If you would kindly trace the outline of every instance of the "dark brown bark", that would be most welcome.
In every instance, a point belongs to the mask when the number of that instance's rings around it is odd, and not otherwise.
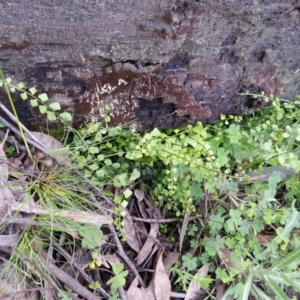
[[[88,122],[100,120],[103,116],[105,104],[112,108],[112,125],[121,123],[142,129],[161,127],[179,126],[198,121],[215,121],[221,114],[242,114],[256,109],[261,104],[249,96],[241,96],[236,93],[248,91],[254,93],[265,92],[292,99],[300,92],[300,0],[159,0],[63,0],[20,0],[0,1],[0,63],[6,76],[13,78],[15,82],[23,81],[29,86],[35,86],[39,91],[47,92],[52,101],[60,101],[64,109],[74,114],[74,125],[79,126]],[[46,120],[20,100],[16,99],[20,116],[35,128]],[[3,92],[0,96],[2,102],[6,98]]]

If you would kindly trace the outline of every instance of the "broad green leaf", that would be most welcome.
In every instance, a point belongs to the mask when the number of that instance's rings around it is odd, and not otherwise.
[[[45,102],[49,99],[46,93],[43,93],[39,95],[38,94],[38,98],[43,102]],[[50,105],[53,104],[52,102]]]
[[[97,177],[101,177],[100,178],[104,177],[106,173],[103,169],[100,169],[96,171],[96,172]]]
[[[211,228],[211,230],[216,231],[214,232],[218,232],[222,229],[224,222],[224,217],[223,217],[219,214],[214,214],[216,215],[211,215],[209,218],[209,222],[208,222]]]
[[[58,102],[54,102],[50,104],[49,105],[49,106],[52,110],[57,111],[61,109],[60,103]]]
[[[123,174],[119,174],[115,176],[113,182],[114,180],[114,185],[117,187],[126,186],[128,183],[128,178],[127,173],[121,173]]]
[[[41,114],[43,114],[47,113],[47,106],[45,105],[39,105],[39,110]]]
[[[118,264],[113,264],[112,266],[113,272],[116,276],[117,275],[123,271],[124,270],[124,266],[123,263],[116,263]]]
[[[281,238],[289,237],[291,232],[294,228],[300,228],[300,215],[296,208],[295,209],[295,204],[296,200],[294,199],[291,205],[292,211],[283,230],[280,235]]]
[[[111,166],[112,164],[112,163],[111,159],[106,159],[105,158],[104,163],[106,166]]]
[[[32,107],[37,107],[38,105],[38,101],[36,99],[32,99],[31,98],[30,103]]]
[[[70,113],[66,112],[64,112],[59,115],[62,120],[66,122],[68,122],[72,121],[72,117]]]
[[[55,113],[51,111],[47,111],[47,119],[50,121],[55,121],[57,119]]]
[[[91,254],[93,260],[96,260],[97,256],[98,258],[98,253],[96,251],[92,251]]]
[[[96,163],[92,163],[94,164],[89,165],[89,168],[93,171],[95,171],[99,169],[99,165]]]
[[[129,181],[132,182],[139,178],[141,174],[140,173],[137,169],[134,169],[130,176]]]
[[[184,267],[186,267],[188,271],[192,271],[196,270],[198,266],[197,263],[197,258],[192,256],[192,254],[191,253],[187,253],[187,254],[182,256],[183,266]]]
[[[20,94],[20,97],[24,100],[28,99],[28,96],[26,92],[24,92]]]
[[[97,156],[98,161],[100,161],[104,160],[105,156],[102,154],[101,154]]]
[[[83,237],[82,242],[82,246],[89,249],[93,249],[98,245],[101,240],[103,236],[103,234],[99,227],[95,225],[91,224],[85,224],[81,226],[79,230],[80,235]]]
[[[156,137],[157,137],[161,136],[161,132],[156,128],[154,128],[151,132],[151,136]]]
[[[99,147],[92,146],[90,147],[89,148],[89,153],[94,154],[100,153],[99,152]]]
[[[88,133],[91,134],[97,132],[99,129],[99,124],[92,124],[88,126]]]
[[[123,193],[123,195],[126,197],[124,198],[128,198],[132,195],[132,191],[130,189],[126,189]]]
[[[26,85],[22,82],[21,82],[17,84],[17,86],[19,89],[23,89],[25,86]]]
[[[37,91],[35,87],[31,87],[29,90],[29,91],[33,96]]]

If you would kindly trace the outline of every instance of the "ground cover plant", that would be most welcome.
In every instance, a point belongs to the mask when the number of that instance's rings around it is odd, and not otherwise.
[[[300,220],[299,209],[300,99],[293,101],[278,99],[270,95],[251,95],[254,102],[257,98],[268,103],[261,111],[242,117],[222,116],[220,122],[204,125],[200,123],[183,128],[157,129],[141,133],[119,127],[109,128],[109,111],[102,122],[75,130],[68,125],[71,115],[60,111],[59,104],[51,102],[45,94],[38,95],[35,89],[16,84],[2,77],[1,82],[9,97],[11,92],[19,92],[23,99],[47,115],[49,121],[59,119],[69,133],[67,141],[59,142],[46,133],[29,132],[18,120],[16,112],[9,123],[4,119],[0,120],[10,130],[2,132],[1,154],[0,205],[1,228],[0,237],[0,294],[9,299],[101,299],[187,299],[298,299],[300,290],[299,259],[300,255],[299,234]],[[24,142],[15,139],[19,134]]]

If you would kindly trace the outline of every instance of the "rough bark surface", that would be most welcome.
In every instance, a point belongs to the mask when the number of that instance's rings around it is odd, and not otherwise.
[[[220,114],[243,114],[258,108],[260,103],[248,96],[238,96],[239,92],[259,93],[263,91],[287,98],[294,98],[300,91],[300,0],[150,0],[18,0],[0,1],[0,63],[6,76],[13,78],[15,82],[23,81],[29,86],[34,86],[41,92],[47,92],[52,101],[59,101],[64,109],[74,114],[74,126],[102,119],[106,104],[112,108],[112,124],[125,124],[141,129],[160,128],[194,123],[198,120],[211,122],[218,119]],[[15,99],[21,117],[34,127],[45,123],[45,119],[19,99]],[[4,103],[6,98],[3,92],[0,97]]]

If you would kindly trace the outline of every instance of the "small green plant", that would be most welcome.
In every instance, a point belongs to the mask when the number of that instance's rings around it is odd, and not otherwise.
[[[124,270],[124,264],[120,263],[112,265],[113,272],[115,276],[108,280],[107,284],[112,285],[110,286],[114,289],[116,289],[120,286],[121,286],[125,285],[126,281],[126,278],[129,272],[127,271],[129,270]]]
[[[91,290],[96,290],[101,287],[101,284],[97,281],[89,284],[89,288],[93,289]]]
[[[91,254],[92,258],[92,262],[89,265],[89,266],[91,269],[95,269],[96,267],[100,267],[102,265],[102,261],[98,259],[98,253],[96,251],[92,251]]]
[[[59,102],[52,102],[48,105],[47,103],[49,99],[46,93],[42,93],[37,95],[37,88],[33,87],[26,89],[25,85],[22,81],[14,85],[11,78],[7,78],[1,77],[0,80],[0,87],[7,87],[9,92],[12,93],[19,92],[20,96],[24,101],[28,101],[31,107],[35,107],[38,108],[41,114],[46,114],[48,121],[54,121],[58,119],[58,118],[62,121],[68,123],[72,121],[72,117],[70,113],[66,112],[59,113],[61,107]],[[16,112],[14,109],[14,113],[16,116]],[[11,100],[11,106],[13,103]]]

